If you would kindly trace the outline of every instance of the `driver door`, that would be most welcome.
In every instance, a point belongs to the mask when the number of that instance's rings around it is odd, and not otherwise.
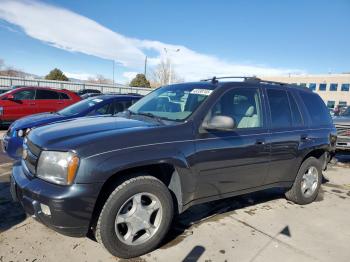
[[[208,121],[215,116],[227,116],[232,118],[236,124],[233,130],[210,130],[200,129],[196,143],[196,170],[199,175],[198,184],[198,194],[196,198],[200,198],[227,194],[263,185],[265,179],[267,175],[270,157],[270,147],[264,112],[259,88],[243,87],[245,88],[234,88],[225,92],[208,113],[204,120]]]

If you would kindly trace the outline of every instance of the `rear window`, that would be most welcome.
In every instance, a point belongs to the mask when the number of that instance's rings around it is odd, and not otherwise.
[[[317,94],[313,93],[299,92],[301,98],[305,106],[309,113],[312,122],[312,126],[328,125],[332,123],[332,121],[328,110],[323,100]]]
[[[57,92],[48,90],[37,90],[36,95],[36,100],[52,100],[59,99],[59,94]]]
[[[60,93],[60,99],[67,100],[65,99],[70,99],[70,97],[66,94],[64,93]]]

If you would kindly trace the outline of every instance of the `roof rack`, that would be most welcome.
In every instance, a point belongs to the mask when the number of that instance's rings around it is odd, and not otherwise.
[[[213,83],[218,83],[218,80],[221,79],[244,79],[244,81],[261,81],[261,79],[260,79],[255,76],[232,76],[222,77],[218,77],[214,76],[213,78],[205,79],[200,80],[203,81],[211,81]]]

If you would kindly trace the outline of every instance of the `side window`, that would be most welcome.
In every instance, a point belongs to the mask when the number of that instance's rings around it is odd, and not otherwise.
[[[110,109],[112,105],[107,103],[108,104],[106,104],[99,108],[94,111],[95,112],[94,115],[97,115],[95,114],[100,115],[111,114]]]
[[[139,99],[133,99],[132,101],[132,105],[136,103]]]
[[[48,90],[37,90],[36,96],[36,100],[58,100],[59,98],[59,94],[57,92]]]
[[[267,89],[268,99],[270,107],[271,115],[272,128],[287,128],[292,126],[291,110],[290,109],[288,98],[287,94],[285,90]]]
[[[325,104],[321,98],[317,94],[313,93],[299,92],[300,96],[308,111],[312,122],[313,127],[314,126],[325,125],[329,125],[332,121],[328,110]]]
[[[235,127],[238,129],[243,128],[255,128],[262,127],[262,118],[260,100],[259,93],[257,88],[237,88],[230,91],[226,92],[212,108],[208,113],[204,121],[209,121],[212,117],[219,116],[228,116],[234,119],[235,123]]]
[[[35,90],[22,90],[24,91],[20,91],[13,94],[15,95],[13,95],[15,100],[33,100],[35,96]]]
[[[124,106],[124,102],[119,101],[115,101],[114,104],[114,114],[116,114],[120,112],[123,112],[125,107]]]
[[[71,98],[66,94],[64,93],[59,93],[61,101],[62,100],[67,100]]]
[[[303,126],[304,122],[297,104],[292,94],[288,92],[288,95],[290,104],[291,112],[292,112],[293,126],[299,126],[297,127]]]

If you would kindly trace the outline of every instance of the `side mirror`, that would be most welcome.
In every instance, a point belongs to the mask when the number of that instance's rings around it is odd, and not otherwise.
[[[226,116],[216,116],[212,118],[205,124],[203,124],[203,128],[209,130],[217,130],[228,131],[233,130],[235,126],[235,122],[233,118]]]
[[[7,98],[9,100],[15,100],[14,95],[11,94],[7,95],[6,99]]]

